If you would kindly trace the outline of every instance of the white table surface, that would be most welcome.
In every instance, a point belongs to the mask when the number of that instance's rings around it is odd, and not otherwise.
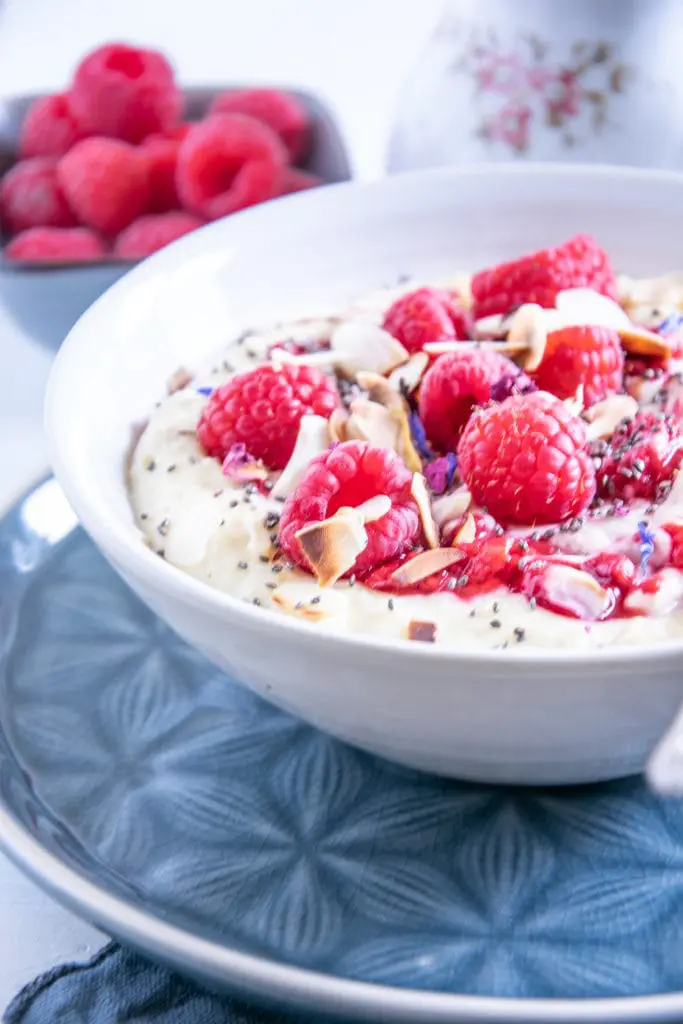
[[[62,88],[80,54],[100,41],[122,39],[159,46],[173,56],[182,82],[190,84],[236,81],[267,81],[306,85],[326,97],[337,112],[359,175],[370,178],[381,173],[387,128],[396,105],[401,81],[438,15],[442,0],[354,0],[343,5],[329,0],[251,0],[241,3],[218,0],[120,0],[109,4],[91,0],[0,0],[0,93],[4,95]],[[19,988],[38,973],[63,960],[88,957],[106,938],[55,904],[0,855],[0,1011]],[[0,307],[0,502],[5,503],[44,468],[47,458],[40,411],[51,357],[20,333]]]

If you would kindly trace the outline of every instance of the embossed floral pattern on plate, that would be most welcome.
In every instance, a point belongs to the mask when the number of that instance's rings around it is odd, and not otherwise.
[[[619,996],[669,991],[682,988],[683,804],[657,801],[638,780],[569,791],[516,791],[452,783],[393,767],[329,738],[269,707],[215,670],[170,633],[126,590],[78,528],[71,531],[53,484],[28,517],[26,500],[0,523],[0,671],[0,800],[45,846],[103,887],[179,926],[236,948],[343,976],[420,989],[498,996],[564,997]]]

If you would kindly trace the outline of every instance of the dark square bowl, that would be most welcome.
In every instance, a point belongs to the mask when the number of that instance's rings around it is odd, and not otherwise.
[[[35,263],[11,261],[0,255],[0,301],[17,325],[35,341],[55,351],[79,317],[103,292],[135,265],[135,261],[106,260],[96,263]],[[304,168],[329,183],[347,180],[351,177],[351,167],[342,135],[330,111],[317,97],[302,90],[287,89],[302,102],[309,114],[312,127],[312,142],[309,157]],[[28,108],[38,95],[0,99],[0,170],[5,171],[14,161],[22,122]],[[185,119],[198,120],[206,111],[212,99],[220,93],[236,90],[242,86],[231,85],[212,88],[193,88],[185,90],[186,104]]]

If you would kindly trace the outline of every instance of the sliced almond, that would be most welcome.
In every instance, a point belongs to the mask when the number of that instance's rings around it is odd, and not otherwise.
[[[632,355],[646,356],[660,358],[670,358],[672,354],[672,348],[666,338],[646,329],[633,324],[626,328],[618,329],[622,346],[626,352]]]
[[[439,548],[439,532],[432,513],[430,497],[425,478],[421,473],[417,472],[413,474],[411,485],[411,493],[417,505],[426,541],[430,548]]]
[[[471,495],[466,487],[461,487],[451,493],[435,498],[431,506],[434,518],[439,527],[443,527],[446,523],[461,518],[468,510],[472,500]]]
[[[410,586],[455,564],[465,558],[464,552],[452,548],[436,548],[420,553],[397,568],[391,575],[391,581],[399,586]]]
[[[181,367],[172,374],[167,383],[167,394],[171,395],[183,389],[189,385],[193,379],[193,375],[186,369]]]
[[[304,415],[301,420],[295,446],[291,456],[281,475],[274,485],[272,492],[274,498],[286,498],[292,493],[312,460],[315,456],[321,454],[329,448],[330,438],[328,422],[325,418],[315,415]]]
[[[454,548],[459,544],[469,544],[474,542],[476,538],[476,522],[473,515],[470,512],[465,518],[462,524],[453,537],[451,543]]]
[[[583,416],[588,422],[586,429],[586,436],[588,441],[610,438],[623,420],[632,418],[638,411],[638,402],[628,394],[613,395],[585,410]]]
[[[396,391],[412,393],[417,389],[429,364],[429,356],[424,350],[415,353],[403,364],[392,371],[388,376],[388,382]]]
[[[446,341],[430,342],[425,344],[422,351],[431,356],[436,356],[453,353],[461,353],[474,350],[496,351],[505,354],[512,355],[527,351],[529,344],[525,341],[502,341]]]
[[[348,414],[341,408],[336,408],[332,413],[328,421],[328,428],[331,442],[341,443],[348,439],[347,434]]]
[[[360,516],[349,514],[349,509],[338,511],[331,519],[305,525],[295,535],[307,560],[318,580],[319,585],[324,588],[330,586],[336,582],[347,572],[352,569],[358,557],[368,544],[368,535]]]
[[[426,621],[415,620],[411,620],[408,625],[406,632],[407,639],[414,641],[432,643],[436,642],[437,634],[437,628],[435,623]]]
[[[350,321],[340,325],[334,332],[331,340],[334,363],[350,376],[354,376],[360,371],[364,370],[383,375],[388,373],[398,366],[408,361],[410,354],[401,343],[385,330],[374,324],[358,321]]]
[[[616,330],[629,328],[631,322],[628,316],[617,302],[591,288],[574,288],[561,291],[556,298],[556,307],[562,327],[577,326],[589,326],[611,328]]]

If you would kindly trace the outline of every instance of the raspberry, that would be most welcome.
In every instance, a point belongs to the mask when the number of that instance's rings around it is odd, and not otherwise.
[[[99,47],[83,59],[76,70],[69,98],[70,110],[83,133],[112,137],[136,144],[152,133],[168,131],[179,118],[183,104],[182,95],[175,83],[172,68],[163,55],[157,51],[139,49],[118,42]]]
[[[430,288],[420,288],[397,299],[386,312],[383,323],[383,328],[401,342],[409,352],[420,351],[427,343],[447,340],[465,339],[471,337],[471,323],[469,315],[459,302],[458,297],[445,290]]]
[[[71,227],[77,223],[59,184],[56,171],[57,162],[51,158],[37,157],[16,163],[7,173],[0,183],[0,213],[4,227],[11,234],[33,227]]]
[[[251,89],[222,93],[215,98],[209,110],[209,114],[242,114],[247,115],[265,124],[280,137],[288,152],[291,163],[301,162],[307,154],[310,141],[310,126],[307,112],[299,100],[292,95],[278,90],[268,89]]]
[[[348,441],[313,458],[294,492],[283,506],[279,527],[279,544],[290,559],[305,568],[309,567],[295,535],[304,525],[329,518],[341,507],[356,507],[379,494],[391,498],[392,506],[388,513],[376,521],[367,523],[368,544],[358,557],[353,568],[354,573],[362,573],[407,551],[419,537],[421,528],[418,510],[410,491],[412,477],[402,460],[393,451],[358,441]]]
[[[61,94],[41,98],[34,101],[27,113],[22,125],[19,142],[19,155],[22,159],[41,156],[58,157],[62,156],[78,141],[82,138],[82,134],[73,117],[66,96]]]
[[[144,216],[132,222],[116,239],[113,250],[115,256],[126,259],[141,259],[148,256],[188,233],[202,226],[203,222],[199,218],[183,211],[172,211],[164,213]]]
[[[312,367],[286,365],[279,369],[267,364],[233,377],[210,396],[200,419],[197,429],[199,439],[208,454],[223,459],[234,444],[244,443],[254,458],[261,459],[270,469],[283,469],[287,463],[295,445],[302,416],[311,413],[327,418],[339,404],[339,396],[333,381],[320,371]]]
[[[614,432],[598,471],[599,494],[603,497],[630,500],[637,498],[652,500],[662,496],[678,471],[683,461],[683,429],[673,417],[650,410],[640,410],[632,420],[624,421]]]
[[[4,249],[5,257],[13,260],[74,262],[98,260],[106,256],[107,250],[101,239],[93,232],[84,228],[63,228],[35,227],[19,233]]]
[[[457,451],[460,471],[477,504],[484,507],[501,522],[527,524],[559,522],[578,515],[590,505],[595,493],[595,468],[585,447],[586,439],[583,423],[562,403],[543,391],[521,396],[513,396],[498,404],[474,412],[462,436]]]
[[[323,180],[316,176],[296,168],[286,167],[283,172],[278,195],[286,195],[306,190],[317,187],[323,184]]]
[[[108,235],[115,235],[147,210],[149,199],[149,188],[145,160],[140,151],[124,142],[100,137],[92,137],[76,144],[57,164],[57,176],[69,203],[81,222]]]
[[[279,138],[271,129],[252,118],[242,115],[216,114],[193,126],[182,143],[179,151],[176,181],[179,195],[184,205],[195,212],[212,220],[276,196],[280,187],[282,171],[286,161],[286,152]]]
[[[551,332],[547,338],[545,350],[541,364],[531,376],[540,389],[550,392],[563,399],[574,397],[579,387],[583,385],[584,405],[589,407],[622,389],[623,379],[624,357],[619,336],[616,332],[606,328],[582,326],[574,326]]]
[[[539,251],[479,272],[472,279],[471,286],[474,303],[474,314],[477,319],[496,314],[504,314],[523,303],[534,302],[546,308],[554,308],[557,293],[568,288],[589,287],[616,300],[616,281],[607,255],[589,235],[578,235],[560,246]]]
[[[149,212],[160,213],[179,209],[180,205],[176,184],[176,171],[180,140],[158,135],[154,135],[145,140],[139,149],[145,158],[149,187]]]
[[[453,451],[475,405],[484,404],[490,400],[492,386],[515,369],[509,361],[499,353],[487,350],[483,347],[444,354],[435,361],[422,380],[419,397],[419,413],[429,441],[441,451]]]

